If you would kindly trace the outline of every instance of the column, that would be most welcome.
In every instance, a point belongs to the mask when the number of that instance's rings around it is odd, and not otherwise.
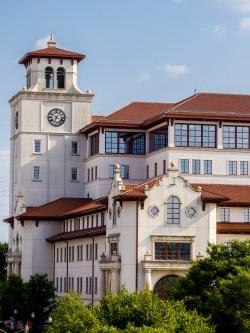
[[[102,270],[101,272],[102,276],[102,296],[105,296],[106,295],[107,283],[106,274],[107,276],[107,271],[103,269]]]
[[[117,294],[119,290],[118,279],[119,278],[118,273],[118,269],[116,268],[112,268],[111,271],[111,291],[113,294]]]
[[[105,154],[105,135],[106,134],[102,133],[102,129],[99,134],[99,153],[101,154]]]
[[[145,269],[145,288],[149,288],[147,289],[152,290],[152,284],[151,273],[151,269]]]
[[[220,127],[221,126],[217,126],[217,148],[219,149],[223,149],[223,135],[222,126]]]
[[[168,147],[174,147],[175,145],[175,128],[174,123],[172,126],[171,121],[172,120],[170,120],[168,128]]]

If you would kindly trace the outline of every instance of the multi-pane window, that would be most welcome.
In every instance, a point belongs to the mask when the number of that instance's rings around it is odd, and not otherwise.
[[[41,140],[35,139],[34,142],[34,152],[37,153],[41,153]]]
[[[124,179],[128,179],[129,177],[129,165],[120,165],[120,173],[122,178]],[[114,178],[114,175],[115,165],[109,165],[109,178]]]
[[[167,203],[167,223],[174,224],[179,224],[180,222],[180,202],[178,198],[174,196],[172,196],[168,198]]]
[[[221,208],[220,211],[220,218],[221,222],[229,222],[230,220],[230,209],[228,208]]]
[[[101,213],[101,226],[104,226],[105,224],[105,214],[103,213]]]
[[[157,130],[159,131],[150,132],[150,150],[151,152],[154,151],[161,149],[167,146],[167,142],[168,134],[167,130]]]
[[[237,175],[237,161],[229,161],[228,168],[229,168],[228,172],[229,170],[229,175]]]
[[[248,161],[240,161],[240,175],[248,175]]]
[[[223,147],[226,148],[249,148],[249,127],[237,126],[223,126]]]
[[[36,180],[40,180],[40,166],[34,166],[33,169],[33,179]]]
[[[90,155],[94,155],[99,153],[99,135],[97,132],[97,134],[90,136]]]
[[[212,160],[204,160],[204,174],[212,174]]]
[[[146,178],[149,178],[149,165],[147,165],[146,168]]]
[[[155,242],[155,260],[181,260],[190,261],[191,259],[191,243],[173,242]]]
[[[143,133],[125,132],[127,133],[121,132],[111,132],[107,131],[105,134],[105,149],[106,153],[132,154],[145,154],[145,134]]]
[[[250,208],[245,208],[244,211],[244,222],[250,222]]]
[[[215,148],[216,146],[216,125],[206,125],[184,124],[176,124],[175,127],[175,146],[198,147],[211,148]]]
[[[73,155],[77,155],[78,153],[78,142],[76,141],[72,141],[71,146],[71,154]]]
[[[79,230],[80,228],[80,218],[75,218],[74,229],[75,230]]]
[[[54,73],[53,68],[49,67],[46,67],[45,72],[45,87],[48,88],[53,89],[54,87]]]
[[[180,162],[180,172],[183,173],[189,173],[189,160],[187,159],[181,159]]]
[[[154,176],[157,176],[157,163],[154,163]]]
[[[163,174],[166,174],[166,160],[163,160]]]
[[[111,242],[110,245],[110,254],[113,255],[117,255],[118,253],[118,243],[116,242]]]
[[[193,160],[192,161],[192,173],[195,174],[200,174],[200,170],[201,172],[200,167],[200,160],[195,159]]]
[[[77,181],[78,179],[78,169],[76,168],[72,168],[71,171],[71,181]]]

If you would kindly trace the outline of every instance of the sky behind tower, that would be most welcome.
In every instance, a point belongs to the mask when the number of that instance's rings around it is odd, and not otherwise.
[[[250,0],[129,0],[125,1],[109,0],[91,0],[51,1],[47,0],[25,1],[12,0],[0,2],[1,19],[0,24],[0,59],[1,63],[0,98],[0,219],[8,216],[9,138],[10,119],[8,101],[25,83],[25,70],[17,62],[27,51],[44,47],[49,35],[53,32],[60,47],[86,54],[87,58],[80,64],[78,82],[80,88],[92,90],[95,94],[93,105],[93,114],[107,114],[132,101],[154,101],[173,102],[190,96],[195,91],[208,91],[234,93],[250,93]],[[7,240],[7,226],[0,222],[0,240]]]

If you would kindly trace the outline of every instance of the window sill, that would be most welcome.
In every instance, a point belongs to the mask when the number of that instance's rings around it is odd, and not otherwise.
[[[78,180],[72,180],[69,182],[74,183],[80,183],[80,181]]]
[[[38,155],[42,155],[44,153],[38,152],[34,152],[31,154]]]
[[[80,154],[78,153],[74,154],[76,153],[71,153],[71,156],[80,156]]]
[[[32,179],[33,182],[42,182],[42,180],[40,179]]]

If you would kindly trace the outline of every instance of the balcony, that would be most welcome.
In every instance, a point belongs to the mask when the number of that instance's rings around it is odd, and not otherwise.
[[[155,260],[153,259],[151,254],[150,253],[146,253],[144,257],[144,260],[142,261],[143,267],[146,270],[159,270],[182,271],[186,271],[191,267],[192,263],[192,261],[177,260]]]
[[[101,269],[120,269],[121,265],[121,260],[119,255],[117,254],[113,254],[109,256],[105,255],[105,253],[103,253],[100,258],[99,264]]]
[[[22,258],[22,252],[19,250],[11,251],[13,250],[8,250],[7,256],[8,260],[8,262],[21,262]]]

